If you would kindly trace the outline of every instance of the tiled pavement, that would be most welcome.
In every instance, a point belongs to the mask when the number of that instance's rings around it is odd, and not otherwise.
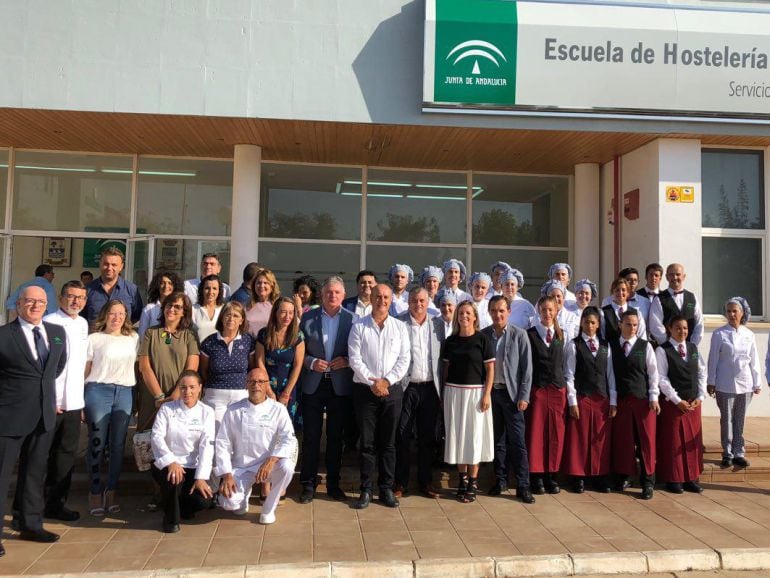
[[[587,492],[581,496],[563,492],[556,496],[539,496],[533,506],[524,506],[510,495],[494,498],[481,495],[475,504],[458,504],[449,493],[437,501],[413,495],[402,500],[401,509],[388,509],[375,503],[363,512],[321,497],[305,507],[288,498],[278,510],[278,523],[266,528],[257,524],[258,505],[244,519],[215,510],[205,512],[175,535],[164,535],[159,531],[160,514],[143,511],[141,498],[134,495],[122,500],[123,512],[113,518],[97,519],[87,517],[74,524],[46,524],[49,529],[63,533],[60,541],[52,546],[23,542],[5,535],[6,557],[0,560],[0,574],[31,574],[115,570],[128,570],[288,562],[381,560],[564,553],[736,547],[770,547],[770,481],[738,484],[708,484],[704,494],[673,496],[659,490],[651,502],[639,501],[637,489],[621,495]],[[84,512],[85,502],[73,503]]]

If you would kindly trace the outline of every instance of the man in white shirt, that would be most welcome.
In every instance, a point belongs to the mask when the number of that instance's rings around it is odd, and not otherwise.
[[[59,299],[59,310],[44,317],[44,321],[64,327],[66,337],[68,357],[64,370],[56,379],[56,418],[53,441],[51,446],[46,483],[46,498],[45,517],[66,521],[74,521],[79,519],[79,513],[65,507],[71,483],[71,478],[80,436],[82,411],[84,407],[84,382],[88,340],[88,323],[80,314],[86,303],[86,288],[80,280],[72,280],[63,285]]]
[[[186,295],[190,298],[192,305],[198,304],[198,290],[202,279],[209,275],[220,275],[222,267],[217,254],[215,253],[208,253],[203,255],[200,268],[201,272],[200,278],[184,280],[184,290]],[[231,287],[227,284],[222,282],[223,301],[229,301],[231,294]]]
[[[371,299],[371,293],[373,288],[377,283],[375,273],[369,270],[360,270],[356,277],[357,295],[343,300],[342,307],[354,314],[354,322],[369,314],[372,308]]]
[[[257,367],[248,373],[246,383],[248,398],[232,404],[228,407],[216,436],[215,449],[215,475],[221,477],[219,504],[224,509],[243,516],[248,512],[249,500],[254,483],[271,483],[271,489],[263,505],[259,520],[260,524],[272,524],[276,521],[275,510],[281,495],[289,484],[293,475],[297,451],[297,444],[291,419],[285,406],[267,397],[266,392],[270,386],[268,373],[263,369]]]
[[[668,289],[659,293],[657,298],[651,302],[649,314],[649,330],[651,335],[659,345],[666,342],[668,338],[666,328],[671,318],[675,315],[681,315],[687,320],[688,328],[688,335],[687,340],[697,346],[701,341],[704,329],[702,311],[697,297],[691,292],[684,289],[686,274],[682,265],[678,263],[671,263],[666,270],[666,278],[668,282]]]
[[[378,284],[372,292],[373,307],[372,313],[353,325],[348,338],[349,363],[354,373],[353,398],[356,417],[360,433],[360,459],[361,493],[359,500],[352,507],[359,509],[367,508],[372,498],[372,475],[379,454],[379,500],[388,507],[398,507],[399,503],[393,493],[396,457],[395,438],[402,405],[403,390],[400,383],[409,369],[410,357],[409,335],[405,324],[389,315],[393,291],[386,285]]]

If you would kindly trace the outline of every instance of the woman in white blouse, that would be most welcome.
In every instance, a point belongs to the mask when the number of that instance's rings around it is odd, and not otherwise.
[[[88,447],[86,453],[86,463],[90,478],[89,512],[95,516],[104,516],[106,511],[115,514],[121,509],[114,499],[121,471],[125,441],[133,403],[133,388],[136,382],[135,367],[138,345],[138,336],[132,327],[126,306],[120,300],[110,300],[103,307],[94,324],[94,333],[89,335],[85,373],[85,415],[88,428]],[[103,485],[100,473],[105,447],[109,443],[109,459],[107,483]]]
[[[214,455],[214,410],[200,401],[202,385],[199,375],[194,370],[185,370],[179,377],[176,387],[180,394],[179,400],[166,402],[160,407],[153,426],[151,440],[154,459],[152,470],[153,477],[160,487],[164,512],[163,531],[167,533],[179,532],[180,519],[192,519],[196,512],[210,507],[213,493],[207,481],[211,475]]]
[[[139,323],[138,333],[140,341],[144,336],[145,332],[151,327],[159,323],[161,311],[161,303],[164,298],[174,292],[184,292],[184,284],[182,280],[176,273],[166,271],[162,271],[155,274],[150,283],[148,290],[148,303],[144,308],[141,315]]]
[[[198,338],[198,342],[201,343],[210,335],[217,333],[216,324],[222,309],[224,303],[223,298],[223,289],[220,277],[216,275],[208,275],[202,279],[198,289],[198,302],[193,306],[192,317],[193,327]]]
[[[721,465],[724,468],[734,465],[738,467],[746,467],[750,464],[745,458],[743,431],[746,411],[752,397],[760,392],[761,387],[759,361],[754,333],[746,327],[750,317],[750,308],[744,297],[732,297],[724,304],[724,313],[728,323],[712,333],[708,362],[707,389],[709,396],[715,396],[720,413],[721,444],[723,449]]]

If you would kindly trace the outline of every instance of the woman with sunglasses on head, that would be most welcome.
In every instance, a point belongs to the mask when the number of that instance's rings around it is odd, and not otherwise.
[[[148,303],[144,308],[140,318],[138,332],[139,340],[142,340],[147,329],[157,324],[162,311],[161,304],[162,300],[172,292],[184,292],[184,282],[176,273],[168,271],[160,271],[154,275],[149,285],[148,292]]]
[[[192,317],[193,327],[198,338],[198,342],[201,343],[210,335],[216,332],[216,327],[217,321],[221,313],[224,302],[223,297],[223,284],[219,276],[215,275],[209,275],[202,278],[198,290],[198,302],[193,306]]]

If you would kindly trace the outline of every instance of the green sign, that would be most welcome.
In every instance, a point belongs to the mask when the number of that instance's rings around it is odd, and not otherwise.
[[[510,0],[434,0],[436,9],[435,40],[434,102],[442,102],[514,105],[516,97],[517,17],[517,2]]]

